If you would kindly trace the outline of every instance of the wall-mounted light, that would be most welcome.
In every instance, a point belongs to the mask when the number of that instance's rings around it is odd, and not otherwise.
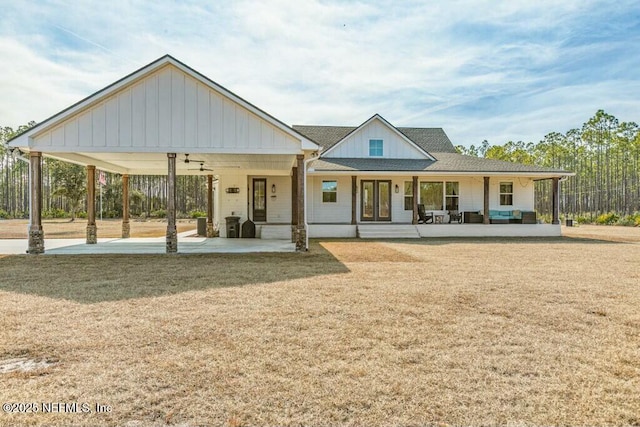
[[[396,194],[399,193],[399,186],[397,183],[395,186],[395,192]]]
[[[272,184],[271,189],[271,193],[276,193],[276,185],[274,184]]]

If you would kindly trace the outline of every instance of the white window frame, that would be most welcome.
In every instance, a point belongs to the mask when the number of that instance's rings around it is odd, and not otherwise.
[[[499,183],[499,205],[502,206],[513,206],[513,202],[514,196],[513,190],[514,188],[513,181],[503,181]],[[511,187],[511,192],[502,192],[502,186],[504,185],[510,185]],[[509,196],[510,198],[511,203],[503,203],[503,196]]]
[[[338,181],[336,180],[323,180],[322,183],[321,192],[322,196],[322,203],[337,203],[337,193]],[[325,183],[335,183],[335,190],[325,190]],[[325,201],[325,193],[328,194],[335,194],[335,200],[331,200]]]
[[[403,202],[404,210],[407,211],[412,211],[413,209],[413,181],[404,181],[403,183],[403,187],[404,195]],[[412,202],[410,208],[407,208],[407,198],[411,198]],[[407,184],[409,184],[411,189],[411,193],[407,195],[406,190]]]
[[[383,139],[379,138],[371,138],[373,139],[369,139],[369,153],[368,151],[369,157],[383,157],[384,155],[384,143]],[[372,148],[374,148],[376,151],[380,150],[380,154],[372,154]],[[378,143],[378,141],[380,145],[379,147],[372,147],[372,143],[375,143],[373,142]]]

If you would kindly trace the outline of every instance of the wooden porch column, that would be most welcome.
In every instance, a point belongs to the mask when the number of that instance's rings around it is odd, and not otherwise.
[[[210,238],[214,237],[213,216],[213,175],[207,175],[207,214],[206,233],[206,237]]]
[[[125,173],[122,177],[122,208],[123,212],[122,227],[122,238],[130,238],[130,212],[129,189],[129,175]]]
[[[291,221],[292,229],[295,233],[295,227],[298,223],[298,175],[299,171],[297,167],[293,167],[292,170],[291,180],[292,194],[292,216]]]
[[[489,224],[490,222],[489,216],[490,194],[489,195],[490,187],[490,177],[488,177],[484,176],[484,200],[483,219],[483,223],[485,224]]]
[[[357,176],[352,176],[352,198],[351,202],[352,206],[351,213],[351,224],[356,226],[357,222]]]
[[[296,155],[297,179],[296,185],[297,189],[297,221],[295,235],[295,239],[296,251],[304,251],[306,248],[306,232],[304,220],[304,201],[305,187],[304,177],[305,173],[304,168],[304,155]]]
[[[553,180],[552,189],[552,224],[560,224],[559,215],[559,192],[560,194],[559,188],[560,184],[559,183],[559,178],[555,177],[551,179]]]
[[[44,253],[44,234],[41,220],[42,198],[42,156],[41,152],[31,151],[29,155],[30,165],[30,178],[29,182],[30,186],[30,222],[28,234],[28,248],[27,252],[30,254],[39,254]]]
[[[87,216],[86,239],[86,244],[97,244],[97,239],[96,212],[95,199],[95,165],[89,165],[86,167],[87,171]]]
[[[178,246],[176,226],[176,153],[167,153],[168,161],[167,193],[167,220],[166,243],[166,253],[177,253]]]
[[[412,191],[413,201],[412,212],[413,210],[412,217],[412,224],[418,224],[418,177],[413,175],[412,180]]]

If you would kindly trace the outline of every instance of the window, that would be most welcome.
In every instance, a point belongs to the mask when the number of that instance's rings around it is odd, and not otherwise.
[[[446,210],[451,211],[459,211],[459,182],[446,182]]]
[[[369,142],[369,156],[374,157],[382,157],[383,155],[383,140],[381,139],[370,139]]]
[[[424,205],[426,210],[443,210],[443,202],[444,198],[443,194],[444,188],[443,182],[420,182],[420,203]]]
[[[411,181],[405,181],[404,184],[404,210],[413,210],[413,182]]]
[[[337,181],[322,181],[322,199],[323,203],[337,203]]]
[[[513,182],[500,182],[500,205],[513,205]]]

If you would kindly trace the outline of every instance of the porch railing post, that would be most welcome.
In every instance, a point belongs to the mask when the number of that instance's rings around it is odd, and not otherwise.
[[[484,193],[483,216],[483,223],[485,224],[489,224],[490,222],[489,216],[490,194],[489,195],[490,189],[490,177],[483,177],[484,183]]]
[[[30,221],[28,233],[28,248],[27,252],[30,254],[39,254],[44,253],[44,234],[41,221],[42,199],[42,155],[40,152],[32,151],[29,154],[30,173],[29,177],[30,193],[30,207],[29,211]]]
[[[412,195],[413,199],[412,214],[412,224],[418,224],[418,177],[413,175],[412,180]]]
[[[122,174],[122,208],[123,212],[122,225],[122,238],[130,238],[130,213],[129,190],[129,174]]]
[[[176,226],[176,153],[167,153],[168,163],[167,192],[167,220],[166,243],[166,253],[176,253],[178,249],[177,233]]]
[[[553,193],[552,198],[552,224],[560,224],[559,215],[559,178],[555,177],[551,179],[553,180],[552,189]]]
[[[95,203],[95,165],[87,165],[87,216],[86,239],[86,244],[96,244],[97,242],[96,210]]]

